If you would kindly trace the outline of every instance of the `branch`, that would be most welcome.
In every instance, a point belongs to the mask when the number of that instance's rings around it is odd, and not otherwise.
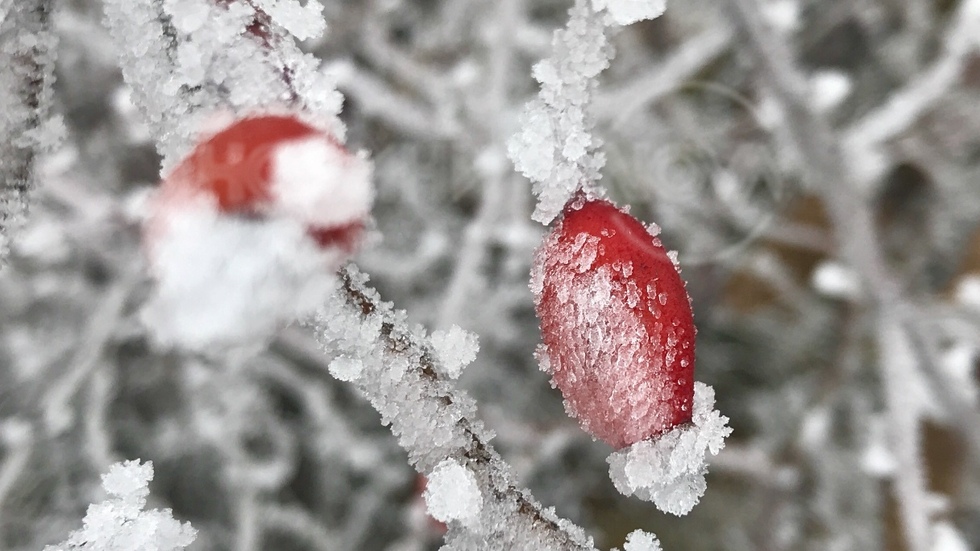
[[[685,42],[662,63],[625,83],[620,84],[612,90],[598,93],[595,102],[596,118],[613,121],[615,125],[621,123],[633,115],[638,108],[654,102],[678,88],[731,47],[732,33],[728,28],[710,28]]]
[[[408,452],[410,461],[420,472],[430,472],[442,459],[451,458],[463,464],[476,474],[484,496],[479,526],[468,526],[469,531],[450,532],[450,536],[493,542],[492,548],[593,549],[592,542],[580,528],[560,518],[550,509],[544,509],[525,489],[517,487],[509,467],[489,443],[491,435],[475,417],[476,404],[468,395],[457,389],[443,376],[421,329],[408,329],[404,313],[381,301],[376,291],[366,285],[366,276],[350,266],[342,274],[342,286],[313,322],[319,343],[326,349],[340,351],[347,361],[357,362],[352,382],[371,402]]]
[[[0,73],[0,268],[8,254],[13,232],[22,222],[27,213],[29,196],[35,185],[35,175],[38,154],[54,146],[59,137],[57,124],[50,125],[54,133],[48,134],[45,128],[49,123],[53,76],[55,38],[51,30],[52,0],[0,0]]]
[[[970,57],[980,46],[976,36],[980,29],[980,0],[964,0],[956,11],[945,35],[940,56],[927,68],[916,76],[902,88],[891,94],[885,102],[865,115],[843,132],[847,150],[859,155],[866,153],[871,148],[894,137],[904,131],[946,94],[959,80]]]

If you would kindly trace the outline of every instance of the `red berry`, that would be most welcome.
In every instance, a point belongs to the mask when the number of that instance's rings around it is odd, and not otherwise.
[[[196,191],[209,194],[216,198],[220,209],[225,212],[255,212],[262,205],[272,200],[271,191],[273,153],[277,145],[285,142],[315,136],[319,131],[295,118],[287,116],[263,116],[243,119],[214,135],[193,150],[165,181],[165,186],[187,186]]]
[[[190,201],[203,199],[212,203],[220,212],[258,218],[271,215],[288,217],[303,222],[313,239],[323,248],[336,247],[350,255],[360,242],[373,195],[370,180],[370,165],[366,160],[350,154],[330,135],[290,115],[258,115],[239,120],[198,144],[164,180],[156,204],[155,221],[151,221],[148,234],[164,232],[160,226],[167,213],[184,208]]]
[[[680,424],[692,421],[695,328],[689,298],[677,268],[658,238],[633,217],[606,201],[576,197],[564,208],[563,217],[535,253],[532,282],[543,341],[538,353],[543,369],[551,373],[553,384],[562,391],[568,413],[577,418],[586,431],[618,449],[660,434]]]

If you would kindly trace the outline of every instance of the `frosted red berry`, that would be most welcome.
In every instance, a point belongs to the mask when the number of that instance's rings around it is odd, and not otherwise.
[[[538,353],[540,362],[564,396],[567,411],[578,419],[585,431],[615,447],[622,448],[691,421],[694,384],[695,330],[689,298],[675,262],[671,259],[658,237],[632,216],[605,200],[587,200],[579,195],[565,207],[562,217],[536,252],[531,283],[543,341]]]
[[[269,215],[284,216],[304,223],[311,237],[322,247],[334,247],[351,254],[360,242],[373,195],[370,184],[370,167],[367,161],[351,154],[329,134],[291,115],[257,115],[240,119],[199,143],[163,181],[156,204],[157,217],[185,208],[189,202],[202,199],[211,203],[222,213],[261,219]],[[155,231],[151,221],[150,234]]]
[[[225,212],[244,212],[256,211],[272,200],[271,189],[273,156],[277,146],[287,142],[314,136],[319,131],[291,116],[259,116],[240,120],[219,132],[197,146],[192,151],[165,181],[165,186],[186,186],[197,191],[211,195],[216,199],[220,209]]]

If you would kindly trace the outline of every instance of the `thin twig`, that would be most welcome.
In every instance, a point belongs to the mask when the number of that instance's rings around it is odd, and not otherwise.
[[[11,233],[27,213],[30,192],[35,186],[35,173],[38,154],[46,145],[39,133],[48,116],[54,65],[53,37],[51,29],[52,0],[4,0],[0,5],[0,61],[0,86],[10,91],[11,104],[0,104],[4,116],[0,118],[0,267],[9,252]]]

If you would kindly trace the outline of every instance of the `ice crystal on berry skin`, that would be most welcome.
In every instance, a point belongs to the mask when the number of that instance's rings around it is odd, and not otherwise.
[[[653,502],[662,511],[680,516],[688,513],[699,501],[706,489],[705,474],[707,470],[706,453],[717,455],[724,446],[724,440],[733,430],[727,426],[727,418],[714,409],[714,389],[698,381],[695,385],[694,398],[694,410],[691,423],[678,427],[657,438],[638,442],[609,456],[610,476],[617,489],[626,496],[635,495],[641,499]]]
[[[562,219],[536,252],[531,283],[544,342],[537,351],[540,363],[563,393],[567,409],[589,433],[619,448],[662,433],[691,419],[692,410],[695,330],[689,300],[677,269],[660,242],[639,221],[608,202],[576,198],[566,207]]]

